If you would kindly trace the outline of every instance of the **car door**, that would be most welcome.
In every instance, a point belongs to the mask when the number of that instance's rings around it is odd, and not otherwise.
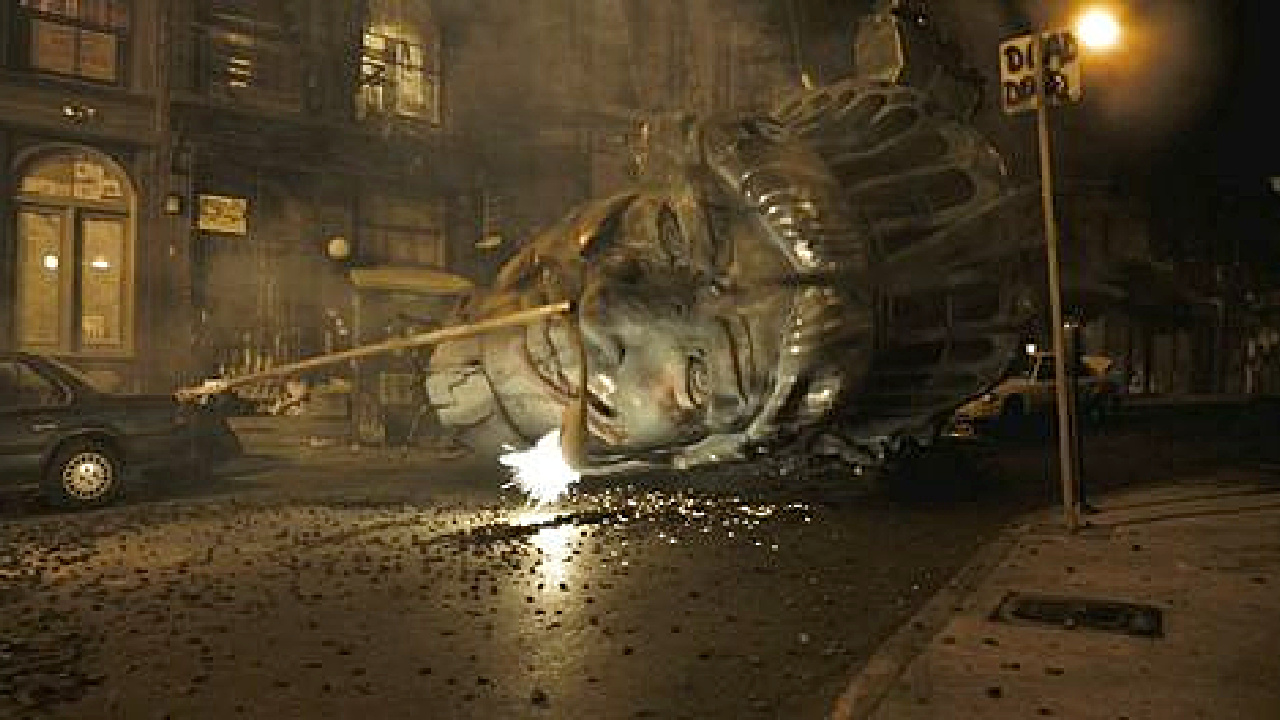
[[[67,389],[22,359],[0,359],[0,481],[21,481],[34,479],[38,476],[45,454],[73,419],[70,394]]]
[[[1056,397],[1055,379],[1056,369],[1053,357],[1043,355],[1038,357],[1030,375],[1027,392],[1029,409],[1035,412],[1045,412],[1051,410],[1055,403]]]

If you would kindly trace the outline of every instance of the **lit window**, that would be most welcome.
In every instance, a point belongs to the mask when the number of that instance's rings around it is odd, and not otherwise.
[[[26,41],[26,62],[30,69],[54,73],[114,84],[122,82],[121,70],[129,35],[130,12],[127,0],[20,0],[20,19]]]
[[[132,310],[128,291],[131,282],[132,256],[131,195],[126,178],[115,166],[89,153],[61,153],[45,157],[30,165],[19,180],[17,197],[18,265],[14,299],[18,346],[36,351],[86,353],[127,351]]]
[[[359,118],[382,117],[400,117],[422,121],[435,125],[440,124],[440,98],[439,47],[428,10],[423,3],[394,4],[377,0],[370,0],[369,17],[363,37],[357,112]]]

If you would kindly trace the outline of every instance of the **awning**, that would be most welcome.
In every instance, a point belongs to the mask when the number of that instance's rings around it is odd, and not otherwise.
[[[350,271],[350,278],[353,285],[359,290],[376,290],[434,295],[452,295],[470,292],[474,287],[473,283],[466,278],[441,270],[415,266],[387,265],[366,267],[354,268]]]

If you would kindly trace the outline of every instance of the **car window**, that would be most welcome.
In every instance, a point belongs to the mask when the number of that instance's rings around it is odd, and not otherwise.
[[[55,358],[45,356],[44,360],[57,368],[78,382],[92,390],[101,393],[108,393],[111,389],[105,386],[102,382],[77,368]]]
[[[1053,358],[1049,357],[1043,357],[1038,362],[1035,372],[1034,379],[1042,381],[1053,380],[1056,375],[1056,370]]]
[[[65,404],[66,400],[65,394],[59,386],[24,363],[17,361],[0,362],[0,409],[26,408],[55,406]]]
[[[1052,381],[1056,376],[1056,364],[1053,356],[1045,356],[1038,359],[1033,378],[1039,381]],[[1088,366],[1078,361],[1068,365],[1068,377],[1088,378],[1093,374]]]

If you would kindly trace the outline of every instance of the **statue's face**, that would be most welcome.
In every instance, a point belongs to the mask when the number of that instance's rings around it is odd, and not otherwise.
[[[626,202],[602,223],[601,232],[581,251],[586,263],[579,315],[588,356],[592,415],[609,444],[619,448],[644,449],[681,445],[698,441],[713,432],[729,431],[745,420],[751,409],[750,387],[755,384],[747,371],[751,343],[742,323],[736,319],[720,282],[725,279],[717,265],[713,236],[700,226],[687,233],[685,226],[698,222],[700,209],[684,206],[683,221],[674,202],[662,196],[642,196]]]
[[[613,441],[625,447],[644,448],[693,442],[713,431],[728,429],[748,411],[747,381],[737,357],[744,340],[726,313],[706,267],[698,267],[673,211],[662,202],[636,202],[623,213],[616,237],[601,239],[614,245],[591,253],[600,263],[589,270],[580,314],[589,363],[589,388],[599,402],[596,408],[603,424],[617,429]]]
[[[731,232],[710,232],[704,208],[654,194],[622,199],[591,217],[573,219],[541,236],[505,269],[488,313],[499,312],[503,299],[520,298],[526,306],[565,299],[577,301],[588,366],[588,421],[593,434],[592,453],[612,455],[682,447],[713,434],[741,429],[757,408],[776,340],[736,295],[742,279],[725,274],[730,257],[740,271],[744,253],[729,248],[743,241]],[[557,321],[530,327],[499,342],[489,341],[484,359],[497,394],[525,439],[559,426],[563,410],[577,392],[579,366],[569,323]]]
[[[646,189],[587,204],[530,243],[502,269],[494,288],[474,309],[486,318],[566,299],[575,303],[576,316],[440,347],[431,360],[433,376],[461,369],[433,384],[432,401],[445,425],[460,429],[478,450],[530,442],[561,426],[579,394],[581,357],[585,357],[590,460],[601,463],[672,452],[675,466],[725,459],[751,445],[785,441],[809,430],[849,432],[851,455],[880,462],[892,441],[909,436],[926,438],[939,414],[987,387],[1003,372],[1026,318],[1006,285],[1031,234],[1005,231],[997,216],[1010,200],[1003,163],[975,132],[941,111],[929,95],[896,85],[854,80],[806,93],[768,118],[675,122],[669,156],[646,180]],[[576,460],[580,445],[574,432],[566,451]],[[585,351],[579,354],[573,328],[580,328]]]

